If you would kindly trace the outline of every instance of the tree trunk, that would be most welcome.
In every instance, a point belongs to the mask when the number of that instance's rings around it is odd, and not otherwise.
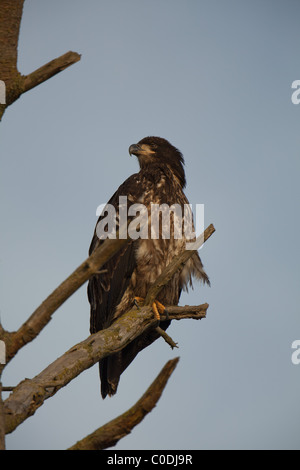
[[[24,0],[1,0],[0,3],[0,80],[4,81],[6,86],[6,105],[0,103],[0,120],[2,116],[7,105],[8,105],[17,99],[22,92],[20,89],[20,85],[22,81],[22,77],[17,68],[18,40]]]

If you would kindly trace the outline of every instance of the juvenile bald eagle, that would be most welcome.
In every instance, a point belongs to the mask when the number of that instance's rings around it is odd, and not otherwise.
[[[94,275],[90,280],[88,286],[88,297],[91,309],[90,316],[90,332],[95,333],[110,326],[114,320],[133,307],[135,298],[139,297],[144,298],[150,286],[157,278],[174,257],[183,249],[186,240],[184,236],[180,239],[174,236],[174,215],[171,221],[170,239],[165,239],[161,236],[157,239],[133,239],[101,268],[102,273]],[[129,153],[137,156],[140,168],[139,172],[129,177],[116,191],[109,202],[115,209],[118,221],[120,196],[127,197],[128,210],[135,203],[143,204],[146,208],[150,208],[151,204],[166,204],[170,205],[176,204],[183,208],[188,201],[183,191],[186,183],[184,168],[184,160],[181,152],[163,138],[157,137],[147,137],[129,147]],[[121,351],[104,359],[99,362],[101,385],[101,393],[103,398],[116,394],[120,376],[139,352],[158,338],[158,333],[154,331],[148,331],[137,338]],[[181,291],[191,284],[193,277],[209,284],[209,281],[197,251],[185,265],[181,271],[176,273],[166,286],[161,290],[157,298],[163,305],[178,305]],[[95,229],[89,252],[90,255],[103,241],[99,239]],[[169,325],[170,321],[161,321],[160,326],[165,330]],[[104,210],[97,223],[104,218]]]

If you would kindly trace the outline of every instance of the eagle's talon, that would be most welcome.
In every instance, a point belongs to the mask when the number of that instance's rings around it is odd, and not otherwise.
[[[139,303],[143,303],[144,302],[144,298],[136,296],[134,298],[134,304],[139,310],[140,308],[140,307]]]
[[[168,318],[168,313],[166,313],[166,309],[164,305],[158,301],[156,300],[155,300],[152,305],[152,309],[154,313],[156,319],[159,321],[161,320],[161,315],[165,314]]]
[[[152,309],[154,313],[155,319],[159,321],[161,320],[161,315],[166,315],[168,320],[168,313],[166,310],[165,306],[161,303],[159,301],[155,300],[152,304]],[[144,302],[144,298],[136,296],[134,298],[134,305],[139,309],[140,307],[139,303],[140,304]]]

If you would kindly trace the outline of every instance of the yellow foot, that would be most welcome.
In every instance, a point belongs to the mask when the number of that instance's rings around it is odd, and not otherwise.
[[[160,315],[165,313],[165,306],[157,300],[152,303],[152,309],[154,313],[155,318],[159,321],[160,321]],[[138,306],[139,303],[143,303],[144,302],[144,298],[138,297],[136,296],[134,299],[134,303]]]
[[[154,313],[156,319],[160,321],[160,315],[165,313],[165,306],[158,301],[156,301],[158,300],[154,301],[152,305],[152,309]]]

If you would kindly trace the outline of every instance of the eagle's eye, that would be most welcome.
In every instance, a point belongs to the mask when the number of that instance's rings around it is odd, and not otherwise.
[[[140,155],[149,156],[153,156],[156,152],[157,146],[156,144],[148,143],[150,144],[143,143],[145,144],[140,145]]]

